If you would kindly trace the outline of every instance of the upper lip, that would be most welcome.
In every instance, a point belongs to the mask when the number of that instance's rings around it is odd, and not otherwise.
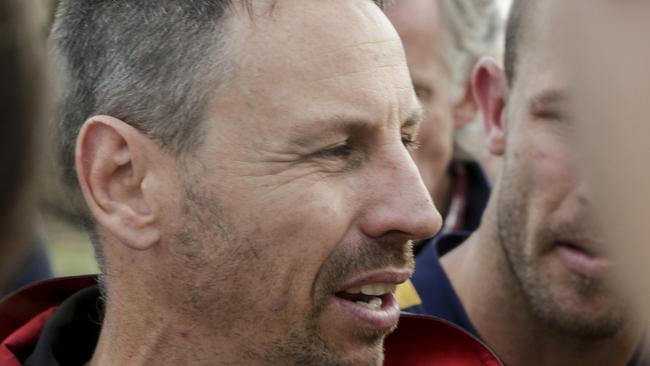
[[[602,243],[592,239],[585,237],[576,237],[574,238],[568,238],[559,240],[558,244],[571,246],[579,250],[584,252],[588,255],[594,257],[601,257],[606,256],[602,252]]]
[[[412,276],[412,270],[405,270],[385,270],[368,273],[357,277],[340,288],[338,292],[351,288],[360,287],[373,284],[381,283],[398,285],[407,281]]]

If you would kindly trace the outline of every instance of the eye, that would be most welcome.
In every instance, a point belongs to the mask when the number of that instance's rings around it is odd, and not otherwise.
[[[342,158],[346,158],[352,155],[353,149],[349,145],[347,141],[327,148],[317,153],[317,156],[321,157],[330,158],[336,158],[340,159]]]
[[[359,146],[355,146],[351,141],[347,141],[328,147],[311,155],[312,158],[319,160],[327,164],[335,164],[326,166],[341,168],[346,171],[360,166],[364,160],[365,156],[363,149]]]
[[[405,147],[410,151],[414,151],[417,150],[420,144],[419,143],[413,136],[407,135],[402,135],[402,142]]]
[[[534,100],[531,105],[531,112],[533,116],[539,119],[547,121],[555,122],[559,122],[563,123],[568,122],[568,117],[566,112],[561,103],[549,103],[541,101]]]
[[[558,121],[563,121],[566,119],[564,115],[564,114],[559,111],[550,109],[543,109],[545,110],[540,110],[535,113],[536,117],[541,118],[539,119]]]

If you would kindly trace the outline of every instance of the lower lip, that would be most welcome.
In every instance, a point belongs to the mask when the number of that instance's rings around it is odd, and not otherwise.
[[[580,276],[590,278],[599,278],[604,276],[610,271],[612,264],[610,260],[599,257],[594,257],[579,249],[568,245],[559,245],[557,249],[566,267],[574,273]]]
[[[373,331],[388,331],[394,328],[398,323],[400,315],[399,305],[393,294],[385,296],[385,300],[380,309],[371,309],[357,303],[334,296],[335,302],[340,308],[342,312],[350,318],[352,323],[350,325],[357,325],[357,327]]]

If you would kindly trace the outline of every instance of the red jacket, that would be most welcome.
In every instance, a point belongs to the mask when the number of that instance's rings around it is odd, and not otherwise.
[[[463,330],[445,321],[422,316],[403,314],[397,330],[387,338],[385,345],[386,351],[385,366],[502,366],[501,362],[487,347]],[[96,279],[93,275],[49,280],[27,288],[11,295],[0,302],[0,366],[21,366],[23,359],[33,351],[40,334],[60,303],[78,291],[96,284]]]

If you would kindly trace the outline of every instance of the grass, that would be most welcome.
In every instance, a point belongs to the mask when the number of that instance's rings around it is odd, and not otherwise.
[[[71,225],[59,218],[51,216],[44,217],[45,225],[45,232],[49,245],[52,263],[56,275],[61,276],[66,276],[98,273],[98,267],[95,260],[92,246],[86,233],[80,228]]]

